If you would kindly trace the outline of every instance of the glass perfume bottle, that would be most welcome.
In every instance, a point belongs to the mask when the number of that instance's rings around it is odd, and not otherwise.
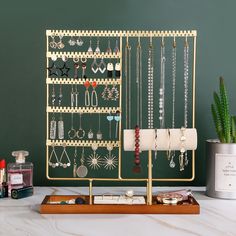
[[[25,187],[28,187],[33,185],[33,164],[30,162],[25,162],[25,158],[29,155],[29,151],[13,151],[11,155],[15,157],[16,161],[15,163],[9,163],[7,168],[8,178],[8,193],[10,197],[11,195],[11,190],[13,189],[17,189]]]

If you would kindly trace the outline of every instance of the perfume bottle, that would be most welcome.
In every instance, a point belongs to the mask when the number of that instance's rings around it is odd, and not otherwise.
[[[33,164],[30,162],[25,162],[25,158],[29,155],[29,151],[13,151],[11,156],[14,156],[17,162],[8,164],[7,170],[8,178],[8,195],[11,196],[11,190],[13,189],[17,189],[25,187],[28,187],[33,185]]]
[[[8,196],[8,190],[6,182],[6,170],[5,172],[6,167],[6,163],[5,159],[1,159],[3,160],[0,160],[0,198],[3,198]]]

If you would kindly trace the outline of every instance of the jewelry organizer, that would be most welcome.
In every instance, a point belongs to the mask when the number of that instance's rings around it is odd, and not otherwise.
[[[40,212],[44,214],[57,213],[142,213],[157,214],[165,213],[172,214],[180,213],[193,214],[199,214],[200,206],[193,197],[189,197],[189,201],[181,205],[167,205],[157,204],[155,197],[152,193],[152,185],[153,181],[192,181],[195,176],[195,150],[192,151],[192,174],[191,178],[152,178],[153,157],[152,153],[153,149],[147,149],[148,153],[148,177],[144,178],[122,178],[122,151],[123,115],[125,112],[126,120],[126,128],[130,128],[130,118],[126,117],[129,112],[127,103],[124,110],[122,106],[122,87],[124,86],[123,75],[124,67],[126,78],[128,73],[123,62],[123,53],[124,49],[127,45],[123,46],[123,41],[128,42],[129,38],[153,38],[166,38],[170,37],[174,38],[191,38],[193,42],[192,73],[192,128],[195,128],[195,75],[196,53],[196,41],[197,33],[195,30],[191,31],[104,31],[78,30],[46,30],[47,46],[47,50],[46,54],[47,62],[47,76],[46,80],[47,92],[47,108],[46,131],[47,135],[46,144],[46,172],[48,180],[69,180],[88,181],[89,191],[89,195],[83,197],[86,203],[82,205],[70,205],[50,204],[50,202],[61,201],[66,201],[74,196],[46,196],[40,207]],[[85,177],[87,172],[85,169],[79,178],[74,172],[74,177],[50,177],[49,167],[57,167],[56,164],[51,162],[51,154],[55,154],[55,147],[62,147],[62,157],[66,150],[66,147],[75,148],[75,155],[77,158],[77,147],[83,148],[81,156],[84,156],[84,148],[93,147],[94,144],[97,148],[107,148],[110,156],[113,149],[117,149],[118,154],[117,167],[117,177],[108,178],[104,177]],[[62,116],[66,115],[71,115],[71,125],[70,129],[74,132],[73,117],[79,114],[79,129],[83,130],[81,126],[81,116],[87,115],[91,118],[92,115],[99,115],[99,132],[100,130],[100,114],[106,115],[109,123],[109,134],[111,131],[111,123],[108,116],[118,114],[122,119],[117,120],[116,127],[118,133],[116,139],[112,140],[110,134],[109,139],[105,140],[86,139],[84,133],[82,133],[83,139],[64,139],[66,134],[59,138],[51,138],[51,121],[55,121],[55,116],[58,112],[59,122],[62,121]],[[98,205],[94,204],[93,185],[95,181],[143,182],[146,182],[147,189],[145,199],[147,204],[143,205],[110,205],[102,204]],[[96,59],[105,60],[117,60],[120,64],[120,75],[118,76],[104,78],[104,75],[97,78],[84,76],[84,69],[82,76],[78,76],[76,71],[74,78],[69,78],[66,64],[68,59],[73,60],[75,66],[79,58],[82,62],[82,66],[85,61],[91,60],[97,65]],[[99,106],[98,104],[91,106],[90,102],[91,96],[86,98],[87,84],[95,83],[94,91],[98,85],[109,86],[117,86],[119,95],[117,101],[116,106]],[[84,37],[90,38],[90,44],[87,52],[78,52],[61,50],[64,49],[63,38],[73,39],[79,45]],[[77,97],[71,98],[71,106],[62,106],[61,100],[63,96],[61,92],[64,86],[72,86],[71,94],[84,93],[84,104],[78,105]],[[108,48],[107,52],[101,52],[99,46],[99,39],[104,37],[109,39]],[[63,60],[63,67],[60,68],[62,77],[52,71],[56,69],[55,62],[58,58]],[[59,105],[55,106],[54,85],[60,86]],[[64,168],[74,165],[67,157],[68,162],[63,164],[58,157],[57,161]],[[114,52],[110,47],[110,39],[115,40],[116,44]],[[94,52],[91,47],[91,40],[97,41],[97,46]],[[53,48],[50,44],[55,43],[55,37],[59,38],[59,43],[55,44],[55,50],[49,50]],[[81,92],[77,90],[79,86],[84,85],[86,89]],[[91,64],[91,70],[95,71],[99,67],[95,68]],[[152,128],[149,121],[148,129]],[[142,107],[140,107],[138,112],[142,112]],[[78,38],[77,42],[73,38]],[[107,147],[112,147],[110,151]],[[80,162],[82,167],[84,162]],[[76,99],[76,106],[74,104]],[[129,132],[131,130],[124,130]]]

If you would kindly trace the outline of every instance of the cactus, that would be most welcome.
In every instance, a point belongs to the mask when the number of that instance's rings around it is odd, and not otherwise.
[[[211,106],[211,110],[213,119],[215,126],[216,132],[221,143],[236,143],[236,117],[230,115],[228,97],[226,89],[224,82],[224,78],[220,77],[219,90],[219,96],[215,91],[213,95],[214,101],[214,102]]]

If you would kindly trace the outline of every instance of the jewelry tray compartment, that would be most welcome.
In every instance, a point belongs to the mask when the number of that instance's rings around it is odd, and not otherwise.
[[[117,205],[105,204],[107,205],[101,204],[89,204],[89,196],[67,195],[47,195],[44,199],[40,206],[40,210],[39,210],[41,214],[200,214],[200,207],[198,203],[195,198],[191,197],[186,201],[181,202],[180,204],[172,205],[159,204],[156,200],[156,196],[153,196],[153,205],[142,204],[144,205]],[[50,202],[55,202],[66,201],[72,199],[78,198],[79,196],[85,200],[85,204],[54,204],[56,203],[50,204]],[[92,202],[94,202],[94,198],[92,196]]]

